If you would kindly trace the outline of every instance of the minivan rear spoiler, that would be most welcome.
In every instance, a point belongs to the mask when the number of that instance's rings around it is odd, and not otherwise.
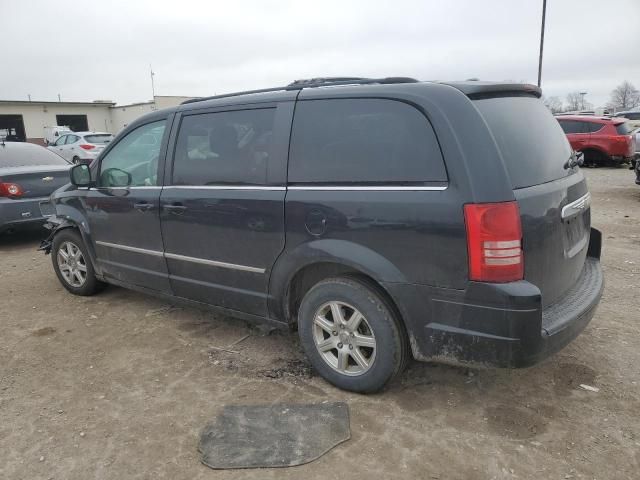
[[[542,93],[541,89],[535,85],[520,83],[502,83],[479,81],[463,81],[459,82],[440,82],[456,88],[466,95],[471,98],[478,98],[498,96],[521,95],[534,95],[537,99],[541,97]]]

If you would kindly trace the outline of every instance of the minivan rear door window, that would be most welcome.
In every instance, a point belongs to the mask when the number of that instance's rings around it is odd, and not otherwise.
[[[478,99],[473,102],[486,121],[495,139],[512,182],[512,188],[517,189],[545,183],[571,175],[576,170],[563,168],[571,154],[571,148],[564,131],[542,101],[532,96],[519,96],[515,97],[502,97]]]
[[[221,184],[243,184],[262,185],[266,183],[267,170],[272,144],[276,108],[261,108],[244,110],[187,115],[182,120],[176,144],[172,178],[173,185],[184,185],[201,186]]]

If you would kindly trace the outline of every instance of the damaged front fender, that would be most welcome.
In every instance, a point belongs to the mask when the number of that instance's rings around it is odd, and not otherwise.
[[[58,216],[53,216],[48,218],[46,224],[45,222],[44,227],[50,231],[49,235],[45,239],[41,241],[38,251],[44,251],[45,255],[49,254],[51,251],[53,243],[53,239],[56,233],[61,230],[67,228],[73,228],[77,226],[72,222],[67,219],[56,217]]]

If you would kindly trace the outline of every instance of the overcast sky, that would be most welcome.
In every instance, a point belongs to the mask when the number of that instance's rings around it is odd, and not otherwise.
[[[294,79],[321,76],[409,76],[424,80],[457,80],[475,77],[485,80],[512,80],[536,83],[542,0],[302,1],[247,1],[138,0],[78,1],[0,0],[0,99],[13,99],[56,100],[58,92],[64,100],[111,99],[121,104],[151,99],[149,64],[153,65],[157,95],[199,96],[287,84]],[[597,106],[607,102],[611,90],[625,78],[640,88],[640,0],[548,0],[542,87],[546,96],[564,96],[571,91],[588,91],[587,99]]]

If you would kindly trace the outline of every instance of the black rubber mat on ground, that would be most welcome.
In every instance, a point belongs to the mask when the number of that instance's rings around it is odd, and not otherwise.
[[[213,424],[207,425],[201,435],[199,446],[203,464],[215,469],[229,469],[296,466],[310,462],[318,458],[339,444],[350,438],[350,430],[348,404],[340,402],[307,405],[291,404],[241,406],[227,406]]]

